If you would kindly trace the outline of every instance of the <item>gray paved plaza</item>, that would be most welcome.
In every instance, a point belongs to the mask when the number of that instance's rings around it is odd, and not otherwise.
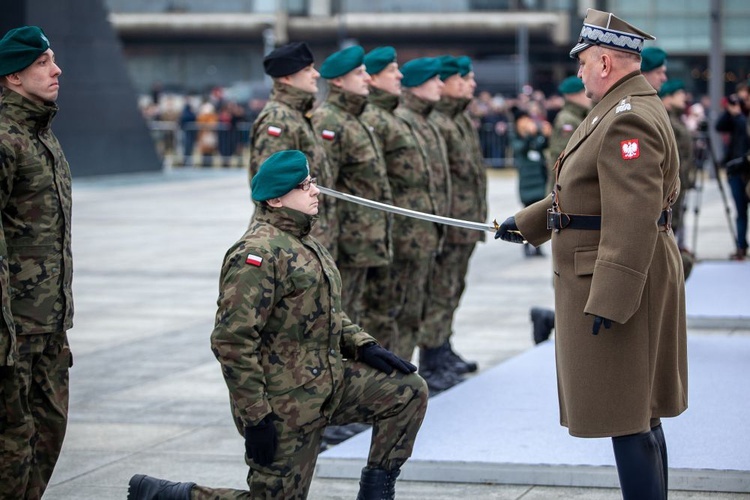
[[[209,345],[218,286],[218,273],[225,250],[245,231],[252,209],[244,170],[177,170],[158,175],[138,175],[74,181],[73,247],[75,260],[74,289],[76,304],[75,327],[68,333],[76,362],[71,372],[70,424],[63,451],[45,499],[125,499],[129,477],[136,473],[215,486],[244,488],[247,470],[243,460],[244,445],[231,420],[226,387]],[[471,263],[467,291],[456,319],[454,345],[460,353],[480,363],[480,373],[464,384],[479,384],[517,354],[542,356],[545,351],[534,348],[530,332],[529,307],[552,305],[550,257],[527,259],[519,246],[494,241],[489,233],[487,242],[479,246]],[[618,489],[545,486],[543,481],[524,484],[492,484],[409,480],[407,473],[397,486],[398,498],[405,499],[615,499],[620,497]],[[715,181],[706,182],[699,217],[698,256],[713,263],[724,259],[734,249]],[[746,316],[732,317],[732,312],[711,318],[710,296],[699,300],[701,318],[690,325],[691,338],[738,338],[747,343],[750,327]],[[513,172],[490,171],[490,214],[502,219],[519,208]],[[311,500],[356,498],[357,480],[317,476],[313,480]],[[672,491],[671,499],[750,498],[748,494],[699,491]],[[466,406],[463,417],[468,423],[493,417],[474,410],[481,407],[481,393],[474,407]],[[726,401],[725,412],[747,416],[747,407],[735,408],[735,401]],[[476,456],[463,463],[466,468],[482,463],[485,457]],[[443,476],[459,482],[462,474],[448,470]],[[721,279],[742,290],[732,273]],[[708,275],[702,290],[720,286]],[[734,457],[744,464],[750,463],[750,452],[744,449],[745,456]],[[469,440],[481,442],[484,436],[475,434]],[[439,439],[432,429],[425,439]],[[498,394],[512,388],[494,387]],[[739,374],[747,381],[748,368]],[[548,373],[549,366],[540,368],[540,373]]]

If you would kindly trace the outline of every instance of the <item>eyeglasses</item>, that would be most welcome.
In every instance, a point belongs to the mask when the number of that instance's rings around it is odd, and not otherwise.
[[[317,185],[317,178],[315,177],[311,177],[311,178],[304,181],[298,185],[297,184],[296,189],[300,189],[304,191],[309,191],[311,185]]]

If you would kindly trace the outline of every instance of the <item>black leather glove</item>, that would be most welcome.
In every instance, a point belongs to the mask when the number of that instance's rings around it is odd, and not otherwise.
[[[602,325],[603,325],[605,329],[609,329],[612,325],[612,321],[608,319],[604,318],[600,316],[594,316],[594,319],[592,331],[593,336],[598,334]]]
[[[368,365],[386,373],[391,374],[394,368],[404,373],[412,373],[416,371],[417,367],[411,363],[397,356],[390,351],[376,344],[369,344],[361,348],[360,355],[360,359]]]
[[[246,455],[259,465],[264,466],[272,464],[278,444],[277,432],[273,423],[272,414],[268,414],[257,425],[251,426],[246,426],[244,431]]]
[[[515,243],[524,243],[524,238],[517,227],[514,216],[511,216],[504,221],[499,227],[495,234],[495,239],[501,239],[504,241]]]
[[[750,171],[750,162],[748,162],[747,156],[742,156],[726,162],[725,166],[727,175],[737,175],[745,173]]]

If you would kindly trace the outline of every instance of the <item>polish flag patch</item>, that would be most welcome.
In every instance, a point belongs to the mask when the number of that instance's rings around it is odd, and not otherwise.
[[[331,141],[335,138],[335,132],[334,132],[330,130],[324,129],[321,134],[322,138],[326,140]]]
[[[263,258],[257,255],[252,254],[248,254],[246,259],[246,263],[252,265],[256,267],[260,266],[263,260]]]
[[[624,160],[630,160],[639,158],[640,154],[639,139],[629,139],[621,142],[621,155]]]
[[[269,126],[267,129],[267,134],[275,137],[279,137],[281,135],[282,129],[278,127],[274,126]]]

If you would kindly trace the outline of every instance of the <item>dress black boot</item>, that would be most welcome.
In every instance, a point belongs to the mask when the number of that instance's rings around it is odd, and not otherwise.
[[[395,500],[395,483],[397,478],[400,473],[399,469],[389,471],[382,469],[366,467],[362,469],[360,484],[360,489],[356,500]]]
[[[667,497],[668,489],[668,462],[667,447],[661,423],[656,426],[651,428],[651,431],[658,445],[662,460],[664,482],[665,498]]]
[[[614,437],[612,439],[617,470],[624,500],[666,500],[666,493],[664,473],[662,463],[662,456],[654,434],[650,432]]]
[[[478,364],[473,361],[467,361],[460,357],[452,348],[450,340],[447,340],[442,347],[442,357],[444,365],[450,370],[460,375],[476,372],[478,368]]]
[[[545,341],[549,338],[554,327],[555,318],[555,314],[553,310],[533,307],[530,314],[533,325],[533,337],[535,344],[539,344]]]
[[[156,478],[140,474],[136,474],[129,480],[128,500],[189,500],[191,490],[195,484],[191,482],[174,482]]]
[[[435,348],[420,348],[419,374],[427,383],[430,395],[435,395],[454,386],[463,381],[461,376],[448,369],[443,366],[443,351],[442,346]]]

